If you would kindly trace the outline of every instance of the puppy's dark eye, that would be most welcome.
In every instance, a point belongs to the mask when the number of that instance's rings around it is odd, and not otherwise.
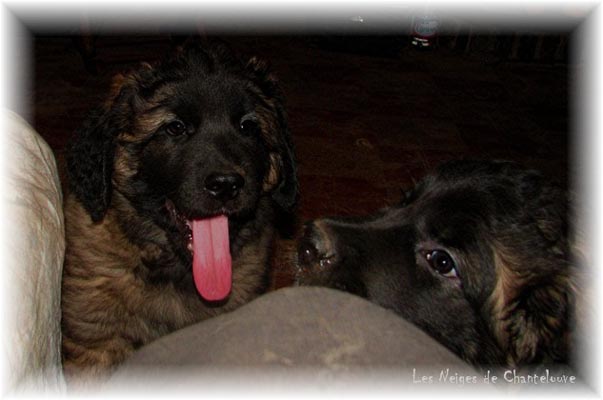
[[[185,125],[182,121],[178,120],[174,120],[166,125],[165,130],[170,136],[180,136],[186,134],[187,130]]]
[[[244,118],[240,123],[240,132],[247,136],[252,136],[257,135],[260,129],[258,123],[255,119],[251,118]]]
[[[437,272],[443,276],[450,278],[454,278],[458,277],[457,268],[454,261],[450,255],[446,251],[442,250],[432,250],[425,253],[424,256],[429,265]]]

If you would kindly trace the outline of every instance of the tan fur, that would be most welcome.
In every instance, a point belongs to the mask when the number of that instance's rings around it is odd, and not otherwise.
[[[69,321],[71,335],[65,334],[63,342],[63,351],[71,355],[63,364],[68,379],[77,376],[77,384],[87,384],[109,373],[112,367],[121,362],[135,349],[131,342],[142,344],[147,343],[169,332],[201,320],[235,308],[252,298],[262,278],[260,272],[267,261],[269,247],[273,231],[267,228],[260,239],[252,245],[244,248],[233,268],[233,288],[226,304],[218,308],[207,307],[196,297],[186,297],[171,286],[154,287],[146,284],[139,274],[138,267],[143,258],[152,257],[156,250],[152,245],[142,248],[134,245],[126,239],[117,222],[115,210],[111,210],[101,223],[93,224],[85,210],[73,197],[68,197],[66,206],[67,219],[66,232],[68,242],[63,283],[63,318]],[[79,344],[87,336],[95,339],[94,345],[83,347]],[[162,321],[162,329],[150,324],[154,321]],[[88,322],[81,316],[87,316],[92,321],[104,321],[100,325],[96,322]]]
[[[528,298],[536,303],[545,304],[552,303],[569,307],[567,303],[573,301],[576,288],[566,270],[552,275],[545,286],[529,288],[529,281],[535,278],[529,268],[521,270],[522,266],[530,265],[525,260],[521,260],[499,243],[494,245],[494,257],[497,280],[494,288],[487,303],[487,307],[491,310],[491,329],[500,347],[506,355],[506,361],[509,366],[516,366],[528,363],[534,358],[539,347],[545,344],[552,346],[552,343],[567,341],[566,335],[571,334],[560,324],[564,323],[555,315],[550,315],[541,311],[537,313],[525,306],[519,307],[518,302],[521,295],[524,301]],[[550,310],[553,314],[559,310]]]
[[[492,321],[492,331],[505,354],[507,350],[509,337],[507,332],[510,313],[512,304],[511,303],[517,292],[517,288],[520,284],[514,272],[513,265],[518,265],[511,255],[505,253],[501,247],[494,252],[494,261],[497,280],[489,301],[491,309]]]
[[[263,186],[263,191],[270,191],[276,186],[280,179],[280,175],[278,171],[282,169],[280,157],[275,153],[270,153],[270,159],[269,170],[264,181]]]

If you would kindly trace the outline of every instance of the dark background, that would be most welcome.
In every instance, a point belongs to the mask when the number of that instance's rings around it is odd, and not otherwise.
[[[384,35],[355,35],[331,34],[295,35],[219,36],[244,57],[259,56],[269,61],[280,80],[287,99],[290,126],[298,158],[301,195],[299,214],[301,221],[321,216],[366,214],[398,200],[401,189],[410,187],[435,166],[445,160],[461,158],[510,159],[538,169],[567,186],[567,178],[573,174],[569,156],[572,143],[569,112],[572,63],[571,56],[572,37],[569,32],[537,34],[507,32],[503,35],[456,34],[439,37],[435,49],[419,50],[410,45],[408,35],[403,32]],[[85,31],[66,36],[33,35],[32,124],[48,142],[56,154],[63,179],[65,144],[89,111],[105,98],[113,74],[136,66],[139,62],[159,59],[182,40],[181,36],[166,34],[97,35]]]

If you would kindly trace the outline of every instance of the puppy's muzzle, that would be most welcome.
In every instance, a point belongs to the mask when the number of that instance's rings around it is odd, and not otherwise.
[[[298,248],[298,266],[303,270],[310,272],[327,268],[333,265],[338,257],[334,245],[333,238],[326,225],[320,220],[307,223],[303,235],[299,241]]]

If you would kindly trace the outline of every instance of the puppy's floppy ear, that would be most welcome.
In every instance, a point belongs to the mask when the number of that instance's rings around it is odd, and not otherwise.
[[[88,212],[95,223],[102,220],[109,206],[112,188],[111,183],[111,178],[113,171],[113,163],[115,147],[115,138],[118,132],[117,128],[113,122],[111,113],[103,108],[93,111],[77,133],[77,137],[68,148],[67,159],[67,164],[70,188]]]
[[[273,193],[273,198],[280,207],[287,211],[291,211],[297,203],[299,196],[299,187],[297,179],[297,170],[293,146],[291,142],[288,128],[284,127],[281,131],[281,137],[279,149],[279,154],[281,159],[282,177],[279,184]],[[283,121],[281,125],[287,125],[282,114]]]
[[[575,311],[576,277],[567,237],[564,193],[556,188],[534,180],[529,190],[530,194],[524,197],[525,215],[528,219],[506,232],[505,244],[498,242],[494,246],[494,261],[497,281],[491,297],[494,317],[493,327],[499,343],[507,355],[508,362],[512,365],[558,362],[567,362],[569,355],[569,340],[571,333],[571,320]]]
[[[103,106],[99,107],[91,112],[68,146],[67,153],[67,168],[70,189],[85,208],[94,223],[102,220],[110,204],[112,189],[111,181],[114,167],[114,156],[117,136],[124,127],[126,121],[123,113],[118,110],[125,106],[129,91],[122,87],[128,79],[120,75],[115,78],[110,98]]]
[[[271,167],[275,167],[279,170],[278,175],[280,180],[277,186],[273,189],[272,196],[276,203],[285,211],[291,211],[296,204],[299,196],[299,191],[297,177],[297,170],[293,144],[292,143],[285,110],[284,99],[281,89],[275,77],[270,73],[268,64],[253,57],[248,63],[246,68],[249,73],[252,80],[262,91],[262,96],[271,107],[276,116],[276,120],[274,144],[278,157],[271,157]]]
[[[508,288],[517,291],[516,297],[502,309],[499,315],[498,328],[503,330],[497,332],[498,338],[507,356],[507,362],[511,365],[517,366],[527,364],[562,362],[568,362],[570,328],[569,323],[572,314],[575,294],[570,275],[557,274],[540,282],[525,284],[521,287]],[[515,276],[516,280],[521,281],[521,277]]]

